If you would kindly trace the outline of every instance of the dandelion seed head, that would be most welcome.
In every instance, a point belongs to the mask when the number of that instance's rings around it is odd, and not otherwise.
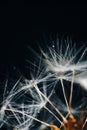
[[[79,83],[86,91],[87,89],[87,79],[85,79],[81,78],[80,80],[79,78]]]
[[[76,47],[75,44],[72,48],[72,45],[71,47],[69,43],[66,44],[66,46],[64,46],[60,43],[55,43],[55,45],[54,45],[55,47],[49,47],[48,50],[49,54],[45,52],[42,51],[43,57],[44,55],[44,60],[46,68],[47,73],[48,72],[52,72],[55,76],[55,77],[57,80],[61,78],[67,80],[71,80],[70,77],[72,77],[72,74],[74,70],[77,75],[78,71],[80,74],[84,71],[87,70],[87,62],[83,60],[85,58],[83,58],[85,55],[87,51],[87,47],[85,50],[84,49],[82,54],[80,53],[83,48],[80,48],[80,49],[76,51]],[[79,59],[77,58],[78,56],[79,58]]]
[[[87,90],[87,70],[83,70],[82,72],[75,75],[75,77],[74,82],[80,84],[81,87],[85,90]]]
[[[78,51],[75,50],[75,46],[73,47],[68,43],[65,48],[63,45],[58,43],[56,46],[55,42],[52,46],[48,48],[48,53],[42,52],[44,59],[41,56],[40,62],[38,65],[31,63],[34,65],[34,69],[32,69],[32,74],[30,71],[29,75],[29,79],[24,78],[22,81],[18,80],[12,88],[8,92],[7,88],[8,80],[6,83],[2,100],[0,103],[1,108],[0,109],[0,128],[1,128],[3,124],[9,125],[15,130],[32,130],[32,127],[37,130],[37,127],[34,127],[36,122],[36,125],[40,125],[38,124],[41,123],[41,127],[39,127],[39,130],[49,129],[54,130],[68,130],[79,129],[79,123],[83,123],[84,123],[84,119],[87,123],[87,115],[86,117],[87,110],[86,112],[87,105],[86,100],[87,102],[87,96],[82,98],[84,99],[79,102],[79,103],[76,103],[77,100],[75,100],[76,98],[74,94],[77,94],[76,89],[74,86],[74,83],[78,83],[84,87],[87,91],[87,61],[84,61],[83,58],[85,54],[87,49],[85,49],[81,55],[82,56],[77,56],[80,54],[80,50]],[[85,119],[82,118],[82,120],[76,119],[81,117],[82,111],[83,111],[85,115]],[[43,68],[42,61],[44,61],[45,65]],[[66,85],[69,81],[70,86]],[[57,84],[59,80],[60,80],[59,84]],[[77,104],[74,105],[74,102]],[[81,96],[83,95],[81,92]],[[81,125],[82,128],[82,124]]]

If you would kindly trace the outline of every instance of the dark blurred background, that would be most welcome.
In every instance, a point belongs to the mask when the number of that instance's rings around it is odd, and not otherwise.
[[[87,5],[86,1],[70,1],[62,2],[64,1],[58,2],[53,2],[52,4],[51,0],[49,3],[37,4],[38,3],[32,4],[26,4],[26,2],[22,4],[18,5],[14,4],[10,5],[11,4],[1,4],[0,13],[0,67],[2,71],[2,68],[7,68],[13,66],[15,66],[19,68],[23,67],[26,57],[26,49],[28,45],[37,50],[38,50],[38,46],[36,45],[37,41],[39,44],[43,42],[44,45],[44,43],[43,39],[45,39],[51,36],[56,35],[58,34],[59,36],[66,37],[68,36],[76,42],[77,42],[78,47],[82,44],[86,44],[87,42]]]
[[[16,5],[4,4],[6,5],[1,4],[0,13],[0,65],[9,66],[14,65],[19,66],[20,69],[21,64],[23,64],[25,56],[26,44],[28,44],[33,47],[35,47],[38,40],[39,44],[40,39],[44,36],[49,37],[49,36],[57,34],[61,36],[66,37],[68,36],[75,40],[78,44],[83,44],[87,42],[87,5],[85,1],[81,2],[82,1],[61,2],[56,2],[52,3],[50,2],[46,4],[24,4]]]

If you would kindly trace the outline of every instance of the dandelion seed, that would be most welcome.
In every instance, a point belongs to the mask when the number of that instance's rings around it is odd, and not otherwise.
[[[85,71],[81,73],[76,75],[74,81],[76,83],[80,84],[83,89],[87,90],[87,71],[85,69]]]
[[[56,50],[53,48],[49,47],[48,52],[49,50],[49,54],[47,54],[41,50],[43,55],[45,59],[44,59],[46,67],[46,70],[49,71],[50,71],[56,75],[54,76],[58,79],[63,78],[61,79],[70,80],[72,79],[69,77],[72,77],[72,72],[75,71],[75,74],[79,74],[77,73],[81,74],[83,71],[87,70],[87,61],[82,61],[82,60],[84,56],[87,51],[87,47],[84,51],[78,60],[77,61],[77,56],[80,55],[80,52],[82,48],[79,51],[75,52],[74,51],[75,47],[71,48],[70,49],[70,45],[68,43],[66,50],[65,47],[64,49],[62,45],[59,47],[59,43],[57,43],[58,45],[56,46],[60,48],[57,48]]]
[[[2,100],[3,99],[0,103],[1,106],[0,111],[0,116],[1,124],[5,125],[4,124],[4,123],[8,123],[6,120],[10,117],[6,115],[6,109],[10,107],[8,106],[12,106],[11,105],[16,103],[12,103],[14,98],[13,95],[14,91],[13,91],[16,86],[18,85],[19,81],[20,80],[18,80],[10,91],[9,93],[7,89],[8,85],[8,80],[6,80],[4,91],[3,96]],[[2,128],[2,125],[1,126]]]
[[[24,114],[18,119],[17,115],[16,118],[18,122],[17,122],[17,125],[14,125],[16,127],[14,128],[15,130],[29,130],[31,128],[31,125],[33,121],[33,119],[30,118],[27,118]],[[29,110],[28,109],[25,109],[25,107],[24,104],[22,104],[22,111],[24,113],[26,111],[26,113],[28,113],[34,117],[36,116],[36,111],[32,110],[33,108],[31,109],[29,108]],[[14,110],[13,113],[16,114]],[[11,108],[12,109],[12,108]],[[25,109],[25,110],[24,110]]]

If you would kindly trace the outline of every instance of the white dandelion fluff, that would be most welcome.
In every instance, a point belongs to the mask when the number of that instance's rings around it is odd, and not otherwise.
[[[21,76],[13,86],[12,88],[9,87],[8,80],[6,82],[4,90],[3,95],[0,99],[0,129],[5,124],[10,127],[14,130],[32,130],[37,129],[41,130],[43,129],[50,128],[50,130],[85,130],[85,128],[87,124],[87,91],[87,82],[87,62],[84,58],[87,50],[87,47],[82,53],[82,47],[80,50],[76,51],[76,47],[70,47],[69,43],[67,44],[66,49],[65,49],[64,45],[57,43],[57,44],[52,45],[54,46],[48,48],[48,53],[41,51],[44,57],[43,59],[42,56],[39,62],[37,66],[37,64],[32,63],[34,66],[34,70],[32,67],[32,72],[30,73],[29,71],[29,79],[25,79],[27,78]],[[82,88],[78,87],[78,83],[79,84],[83,86]],[[78,98],[81,101],[77,101],[77,96]],[[44,67],[44,65],[42,61],[44,61],[45,65]]]
[[[74,45],[74,47],[70,47],[69,43],[68,45],[67,43],[67,47],[64,48],[63,45],[58,44],[60,43],[54,43],[56,44],[54,49],[54,47],[49,47],[48,49],[49,53],[43,52],[42,50],[42,53],[45,59],[44,59],[46,67],[46,70],[49,71],[50,71],[55,74],[56,78],[59,79],[61,78],[66,80],[70,80],[70,75],[72,78],[72,72],[75,71],[75,75],[82,72],[87,70],[87,61],[83,61],[83,58],[87,51],[87,48],[84,50],[82,54],[80,53],[82,49],[81,47],[78,51],[75,52],[76,49]],[[80,55],[78,60],[77,58],[78,54],[79,55]]]
[[[86,70],[82,72],[81,73],[76,75],[74,81],[75,82],[79,84],[86,90],[87,90],[87,70]]]

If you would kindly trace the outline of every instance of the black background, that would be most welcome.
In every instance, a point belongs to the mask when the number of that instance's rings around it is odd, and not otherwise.
[[[0,67],[2,72],[2,68],[11,68],[12,66],[16,66],[19,70],[23,70],[23,65],[25,61],[26,57],[26,51],[27,45],[31,46],[31,48],[36,48],[34,49],[38,50],[38,46],[36,46],[36,41],[40,41],[41,38],[44,34],[47,38],[50,35],[55,35],[57,34],[61,36],[65,37],[69,36],[72,39],[77,42],[77,47],[81,46],[81,44],[86,44],[87,42],[87,5],[86,1],[64,1],[66,2],[61,1],[59,2],[57,1],[45,3],[38,3],[26,4],[26,0],[24,3],[22,0],[21,4],[1,4],[0,13]]]

